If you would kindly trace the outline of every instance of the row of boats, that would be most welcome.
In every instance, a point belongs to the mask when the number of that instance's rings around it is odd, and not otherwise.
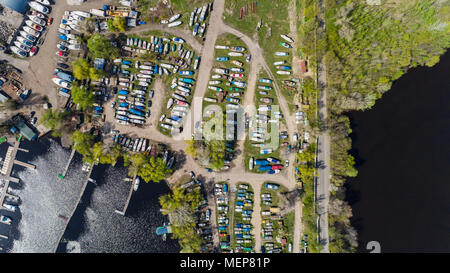
[[[205,35],[206,31],[206,23],[204,22],[211,11],[212,9],[212,3],[207,3],[202,6],[198,8],[199,7],[195,7],[193,11],[191,13],[189,22],[189,26],[193,28],[192,34],[195,36],[200,35],[198,36],[202,38]]]
[[[278,61],[273,63],[277,70],[276,73],[280,75],[290,75],[291,73],[291,66],[285,65],[287,61]],[[282,38],[287,42],[280,42],[280,45],[287,49],[291,49],[293,47],[288,43],[293,43],[294,41],[293,39],[288,36],[284,34],[280,34],[281,38]],[[273,54],[276,56],[281,57],[289,56],[289,52],[277,51]]]
[[[149,145],[149,140],[145,138],[132,139],[132,138],[117,134],[112,136],[114,137],[112,138],[113,142],[118,144],[122,146],[131,151],[138,152],[151,152],[151,145]]]
[[[118,83],[122,89],[118,91],[117,99],[118,105],[116,108],[115,113],[116,122],[123,125],[130,125],[128,124],[140,125],[145,124],[146,118],[150,116],[150,110],[145,110],[151,106],[151,101],[145,104],[147,98],[148,88],[152,81],[152,76],[155,71],[153,64],[149,62],[145,62],[141,63],[137,60],[133,66],[140,72],[137,74],[124,74],[131,68],[132,62],[127,60],[116,59],[115,63],[120,63],[122,76],[118,78],[119,82]],[[134,86],[133,82],[137,82],[138,83]],[[153,96],[153,90],[151,96]]]
[[[10,211],[14,212],[18,210],[18,206],[17,205],[9,204],[3,204],[3,207]],[[8,216],[2,215],[0,217],[0,222],[6,224],[11,224],[12,220],[12,218]]]
[[[58,36],[59,40],[56,46],[57,50],[55,55],[62,56],[67,56],[70,50],[81,50],[81,44],[77,40],[78,34],[71,33],[72,29],[73,30],[80,33],[79,25],[81,22],[91,17],[91,13],[80,11],[65,11],[63,16],[60,22],[58,30]],[[70,72],[61,70],[57,68],[55,71],[53,81],[58,87],[58,94],[66,97],[70,97],[72,85],[74,78]]]
[[[38,0],[29,2],[31,9],[30,13],[26,17],[24,24],[25,24],[22,28],[18,33],[17,37],[13,40],[11,44],[10,49],[13,53],[22,57],[26,57],[35,55],[38,49],[35,44],[47,25],[51,23],[51,19],[47,16],[50,12],[49,6],[50,2],[46,0]]]

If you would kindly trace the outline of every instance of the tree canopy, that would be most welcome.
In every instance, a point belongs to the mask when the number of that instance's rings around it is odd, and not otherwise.
[[[167,177],[172,173],[172,169],[171,169],[167,167],[167,163],[163,161],[162,157],[157,157],[151,156],[148,161],[144,164],[139,169],[137,173],[145,182],[153,181],[154,182],[159,182]]]
[[[79,86],[75,84],[72,87],[71,91],[71,95],[74,103],[78,104],[81,110],[85,110],[87,108],[92,106],[94,102],[95,99],[94,94],[83,86]]]
[[[107,22],[108,30],[110,30],[112,32],[123,32],[126,30],[126,26],[127,26],[125,17],[114,17],[113,19],[109,19]]]
[[[90,66],[89,61],[86,59],[80,58],[75,61],[72,64],[73,69],[74,77],[79,80],[83,80],[87,79],[98,80],[102,77],[103,73],[99,70],[95,68]]]
[[[203,199],[201,192],[198,188],[190,192],[177,186],[175,186],[172,193],[164,195],[159,198],[160,204],[162,208],[161,210],[164,215],[168,215],[171,222],[172,233],[174,238],[178,240],[182,248],[182,252],[189,253],[196,252],[200,252],[201,246],[203,242],[201,235],[196,232],[196,217],[195,212]]]
[[[87,45],[90,53],[94,58],[98,58],[113,59],[117,57],[119,53],[117,48],[112,45],[110,40],[107,39],[104,35],[98,34],[93,34],[88,40],[88,45]]]

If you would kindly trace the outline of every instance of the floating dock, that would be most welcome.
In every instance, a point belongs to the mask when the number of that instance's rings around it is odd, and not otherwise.
[[[132,178],[130,185],[131,183],[130,189],[127,200],[122,211],[116,210],[114,211],[117,213],[123,216],[125,215],[126,211],[131,199],[132,194],[134,191],[134,185],[136,178],[136,176],[134,176],[133,180]]]
[[[74,150],[76,149],[72,149],[72,151],[70,155],[69,159],[62,173],[57,176],[63,179],[66,175],[69,168],[71,162],[74,156],[76,151]]]
[[[7,193],[9,186],[10,182],[18,183],[20,179],[10,176],[13,168],[13,164],[19,164],[26,167],[30,168],[35,169],[35,166],[30,164],[19,161],[15,159],[18,151],[29,152],[25,149],[19,148],[20,144],[20,138],[13,144],[15,145],[8,148],[2,168],[0,172],[1,173],[0,178],[3,178],[5,180],[5,184],[1,193],[0,198],[0,206],[3,206],[4,201],[7,196],[13,198],[18,199],[18,197]]]
[[[65,221],[65,226],[60,235],[54,248],[54,252],[55,254],[57,250],[60,243],[69,223],[71,218],[75,212],[78,207],[79,204],[87,186],[87,185],[91,180],[90,176],[94,168],[94,166],[92,166],[89,171],[86,177],[85,176],[85,181],[82,188],[79,196],[75,206],[74,206],[72,211],[69,216],[67,216],[59,214],[58,217]]]

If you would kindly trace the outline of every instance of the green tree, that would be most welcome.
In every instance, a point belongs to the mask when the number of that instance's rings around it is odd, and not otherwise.
[[[79,80],[89,79],[89,70],[90,66],[88,61],[89,60],[80,58],[78,59],[72,63],[74,77]]]
[[[102,164],[114,164],[117,160],[121,154],[121,150],[120,146],[116,145],[110,152],[106,153],[102,153],[100,157],[99,162]]]
[[[45,110],[41,117],[40,122],[40,124],[44,125],[46,127],[50,130],[54,130],[53,135],[54,136],[60,136],[64,118],[67,116],[67,112],[63,112],[60,110],[54,110],[50,108],[50,109]]]
[[[130,154],[132,155],[126,154],[124,157],[124,165],[129,167],[128,172],[129,177],[133,177],[137,175],[139,170],[143,165],[149,161],[149,157],[147,156],[143,153],[136,153],[134,154]]]
[[[166,163],[162,158],[158,157],[150,157],[150,159],[144,164],[139,169],[137,173],[144,181],[148,183],[149,181],[158,182],[159,182],[168,176],[172,173],[172,169],[168,168]]]
[[[90,54],[95,58],[99,58],[112,59],[116,58],[119,54],[118,49],[111,44],[110,40],[107,39],[104,35],[98,34],[93,34],[88,40],[88,46],[87,44]]]
[[[108,30],[110,30],[112,32],[124,32],[126,29],[126,21],[125,17],[114,17],[113,19],[109,19],[107,22]]]
[[[87,59],[80,59],[82,58],[78,59],[72,63],[73,68],[73,72],[76,79],[81,80],[89,79],[89,78],[93,80],[99,80],[104,74],[103,72],[93,67],[91,67]]]
[[[83,161],[91,163],[93,163],[94,159],[94,157],[91,149],[94,145],[94,136],[88,133],[84,133],[77,130],[72,134],[71,139],[73,143],[73,149],[74,149],[82,155],[83,155]]]
[[[198,188],[188,193],[185,189],[175,186],[172,193],[164,195],[159,198],[162,213],[169,216],[171,223],[173,237],[178,240],[182,248],[181,252],[187,253],[200,252],[201,246],[203,242],[201,235],[196,232],[196,222],[197,218],[195,214],[196,209],[199,207],[203,198],[199,189]]]
[[[95,98],[93,93],[89,90],[88,90],[83,86],[79,86],[74,84],[72,87],[71,91],[71,95],[74,103],[78,104],[81,110],[85,110],[87,108],[92,106]]]

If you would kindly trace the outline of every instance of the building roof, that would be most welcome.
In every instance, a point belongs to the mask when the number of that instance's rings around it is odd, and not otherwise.
[[[303,59],[300,63],[301,73],[306,73],[306,61],[304,60]]]
[[[37,133],[36,133],[25,123],[24,119],[20,117],[15,120],[15,124],[14,124],[20,131],[20,132],[26,139],[31,141],[37,138]]]
[[[94,61],[94,68],[98,69],[99,70],[104,70],[105,63],[105,59],[99,58],[95,58]]]

